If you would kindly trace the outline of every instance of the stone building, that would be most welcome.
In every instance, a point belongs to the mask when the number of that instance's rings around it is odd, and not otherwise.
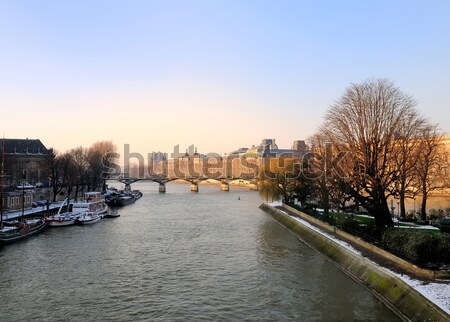
[[[32,208],[33,196],[32,191],[15,191],[11,192],[3,192],[3,202],[2,209],[3,213],[21,210],[22,209],[26,210]]]
[[[49,155],[49,151],[42,143],[39,139],[3,139],[4,145],[4,174],[3,185],[7,187],[13,187],[24,184],[24,182],[31,185],[46,185],[48,182],[48,171],[46,159]]]

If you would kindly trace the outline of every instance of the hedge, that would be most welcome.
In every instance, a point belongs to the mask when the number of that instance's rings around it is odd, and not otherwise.
[[[438,236],[424,232],[416,232],[392,228],[385,231],[382,237],[383,246],[387,250],[405,259],[417,264],[422,265],[429,263],[435,263],[450,264],[450,235],[444,234]]]

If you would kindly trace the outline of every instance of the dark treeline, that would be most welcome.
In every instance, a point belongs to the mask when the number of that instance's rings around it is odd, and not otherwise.
[[[102,177],[102,173],[109,162],[107,158],[109,153],[116,152],[117,148],[111,141],[100,141],[91,145],[89,148],[79,147],[74,148],[64,153],[58,153],[55,149],[50,149],[47,159],[47,164],[50,177],[50,184],[53,194],[53,201],[56,201],[56,196],[62,192],[66,192],[68,196],[74,194],[76,199],[80,196],[82,196],[84,191],[93,191],[105,186],[105,181]]]

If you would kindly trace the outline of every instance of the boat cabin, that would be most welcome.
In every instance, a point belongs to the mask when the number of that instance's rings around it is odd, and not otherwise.
[[[104,210],[106,206],[105,202],[100,192],[89,192],[85,193],[85,200],[80,202],[77,202],[73,204],[72,210],[74,213],[89,212],[96,212]]]

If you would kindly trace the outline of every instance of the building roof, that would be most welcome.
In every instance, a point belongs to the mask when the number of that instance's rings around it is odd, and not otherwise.
[[[44,155],[49,153],[48,149],[47,149],[39,139],[25,139],[0,139],[0,143],[4,141],[4,154],[14,154],[35,155]]]

